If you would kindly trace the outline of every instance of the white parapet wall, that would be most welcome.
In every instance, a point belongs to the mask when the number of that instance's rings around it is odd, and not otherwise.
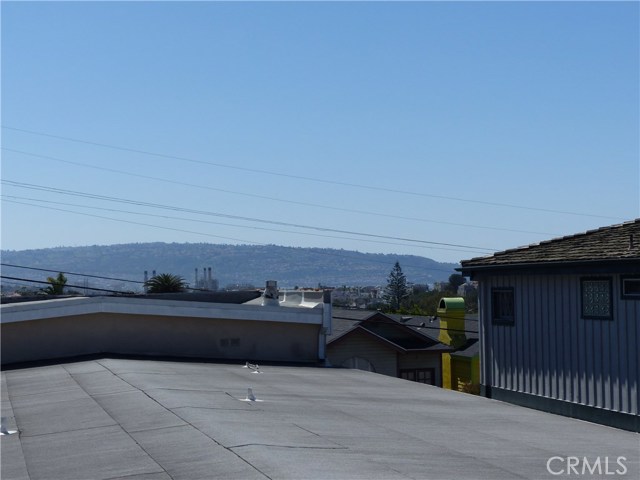
[[[117,297],[79,297],[1,305],[1,321],[2,365],[6,364],[103,353],[232,359],[255,361],[317,362],[325,358],[319,345],[327,322],[322,304],[319,308],[291,307],[287,308],[241,304],[228,304],[156,299]]]

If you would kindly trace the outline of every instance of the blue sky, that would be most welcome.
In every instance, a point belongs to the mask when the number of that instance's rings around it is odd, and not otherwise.
[[[253,243],[339,248],[369,252],[413,254],[445,261],[455,261],[640,217],[639,3],[635,2],[591,3],[567,2],[370,2],[269,3],[177,2],[2,2],[2,249],[16,249],[155,241],[180,242]],[[78,196],[77,192],[135,202],[125,203]],[[168,204],[182,210],[157,208]]]

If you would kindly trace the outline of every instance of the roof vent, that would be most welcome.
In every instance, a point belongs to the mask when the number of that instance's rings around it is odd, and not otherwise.
[[[9,435],[17,433],[17,431],[15,430],[7,430],[6,425],[6,417],[1,417],[0,422],[0,435],[4,436],[5,435]]]
[[[633,249],[635,247],[634,240],[634,235],[632,232],[629,237],[629,250]]]
[[[262,373],[258,364],[252,364],[248,362],[246,362],[245,366],[241,367],[243,368],[247,368],[253,371],[251,372],[253,373]]]
[[[273,280],[267,280],[266,283],[266,287],[263,295],[263,299],[262,306],[279,306],[278,290],[277,285],[277,281]]]
[[[264,400],[257,399],[255,396],[251,387],[248,387],[247,396],[245,399],[239,399],[239,400],[247,402],[261,402]]]

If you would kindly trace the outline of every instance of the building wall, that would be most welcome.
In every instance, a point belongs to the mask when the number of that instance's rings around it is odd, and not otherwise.
[[[355,330],[351,332],[331,343],[327,347],[327,357],[331,365],[336,367],[341,366],[344,362],[353,357],[358,357],[369,361],[373,366],[376,373],[397,377],[398,371],[397,354],[395,350],[374,339],[365,333],[359,330]]]
[[[233,359],[244,361],[273,361],[316,362],[318,358],[318,338],[320,325],[256,321],[236,321],[228,319],[182,317],[105,313],[95,313],[2,324],[1,347],[2,364],[89,354],[104,353]]]
[[[442,385],[441,353],[413,352],[409,352],[407,353],[398,355],[398,369],[416,369],[429,368],[434,369],[435,377],[435,385],[441,387]]]
[[[481,342],[481,381],[483,385],[511,392],[518,392],[571,403],[634,415],[638,415],[638,390],[640,363],[638,352],[640,340],[640,301],[621,299],[619,274],[597,273],[612,278],[613,320],[581,319],[581,278],[591,275],[547,274],[507,275],[497,276],[477,276],[480,282]],[[515,321],[514,326],[491,324],[491,290],[495,287],[514,287]]]

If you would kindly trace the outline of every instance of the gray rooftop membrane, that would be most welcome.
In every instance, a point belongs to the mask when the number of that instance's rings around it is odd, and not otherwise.
[[[7,427],[20,433],[0,438],[2,479],[82,480],[203,479],[529,479],[559,478],[546,471],[550,457],[587,457],[592,464],[599,457],[603,463],[607,457],[613,472],[618,457],[625,457],[626,474],[614,478],[639,478],[640,437],[636,434],[453,391],[362,371],[305,367],[261,366],[262,375],[255,375],[241,364],[231,365],[140,360],[106,359],[23,369],[2,372],[2,416],[7,417]],[[243,402],[249,386],[262,402]],[[563,466],[557,460],[554,469]]]

